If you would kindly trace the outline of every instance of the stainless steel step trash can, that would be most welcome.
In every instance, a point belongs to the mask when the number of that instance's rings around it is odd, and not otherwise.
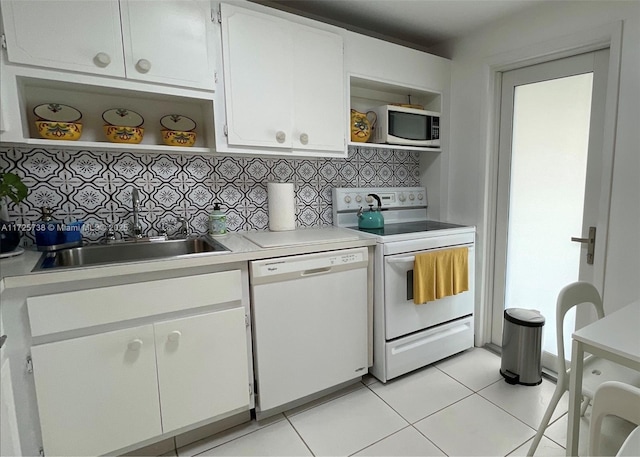
[[[541,357],[542,347],[542,334],[545,318],[538,311],[519,308],[511,308],[504,311],[501,366],[500,372],[508,384],[537,385],[542,382]]]

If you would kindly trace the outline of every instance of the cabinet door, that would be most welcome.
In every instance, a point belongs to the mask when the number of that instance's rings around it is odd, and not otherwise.
[[[120,24],[120,15],[118,2],[110,0],[30,0],[28,1],[2,1],[2,12],[7,44],[7,53],[9,61],[16,63],[41,66],[113,76],[125,77]]]
[[[121,0],[122,29],[126,67],[126,74],[128,78],[167,84],[207,89],[214,89],[215,79],[214,53],[212,44],[214,27],[210,2],[199,0],[171,0],[155,1]]]
[[[248,408],[249,398],[248,359],[246,341],[246,330],[244,308],[236,308],[227,310],[154,324],[157,356],[158,375],[163,429],[164,433],[244,407]]]
[[[22,455],[18,425],[15,404],[10,362],[8,354],[7,339],[0,349],[0,444],[0,456]],[[4,335],[3,317],[0,313],[0,335]]]
[[[237,8],[227,4],[222,4],[223,53],[228,141],[228,145],[258,146],[291,148],[291,128],[293,105],[293,49],[289,23],[283,20],[242,8]]]
[[[47,455],[100,455],[162,434],[157,386],[153,325],[144,326],[40,345],[32,347],[35,384],[44,448]]]
[[[346,148],[345,134],[347,125],[346,116],[347,111],[345,92],[345,80],[342,36],[301,25],[294,25],[294,94],[295,102],[294,106],[293,147],[297,149],[312,149],[345,152]]]

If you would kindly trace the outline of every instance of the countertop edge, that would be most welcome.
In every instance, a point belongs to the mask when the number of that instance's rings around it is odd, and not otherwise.
[[[92,279],[110,278],[134,274],[176,270],[242,262],[278,257],[369,246],[376,245],[376,239],[360,235],[357,240],[318,243],[302,245],[294,245],[271,248],[261,248],[238,234],[234,234],[227,240],[229,244],[243,243],[243,247],[235,250],[229,246],[232,252],[171,259],[158,259],[136,262],[79,268],[71,268],[57,271],[31,272],[41,254],[37,252],[28,252],[22,255],[29,256],[21,260],[23,272],[18,272],[19,268],[13,268],[7,276],[0,270],[0,294],[9,289],[73,282]],[[5,259],[3,271],[9,263],[19,258]],[[218,240],[225,244],[225,240]]]

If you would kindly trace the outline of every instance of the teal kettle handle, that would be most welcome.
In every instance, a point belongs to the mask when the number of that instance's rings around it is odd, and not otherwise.
[[[377,207],[378,211],[380,211],[382,206],[381,200],[379,196],[376,194],[368,194],[367,196],[373,197],[377,202]]]

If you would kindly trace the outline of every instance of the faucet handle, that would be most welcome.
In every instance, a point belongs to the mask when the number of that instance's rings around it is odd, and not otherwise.
[[[142,227],[140,223],[131,222],[129,225],[129,234],[135,238],[142,238]]]
[[[115,242],[116,240],[116,233],[113,224],[107,224],[106,229],[104,235],[104,239],[105,243]]]
[[[178,233],[186,238],[190,236],[191,234],[191,228],[189,222],[185,217],[179,216],[176,219],[177,223],[181,224],[178,230]]]
[[[165,221],[160,222],[160,226],[158,232],[159,236],[165,237],[165,239],[168,238],[168,227],[170,224]]]

